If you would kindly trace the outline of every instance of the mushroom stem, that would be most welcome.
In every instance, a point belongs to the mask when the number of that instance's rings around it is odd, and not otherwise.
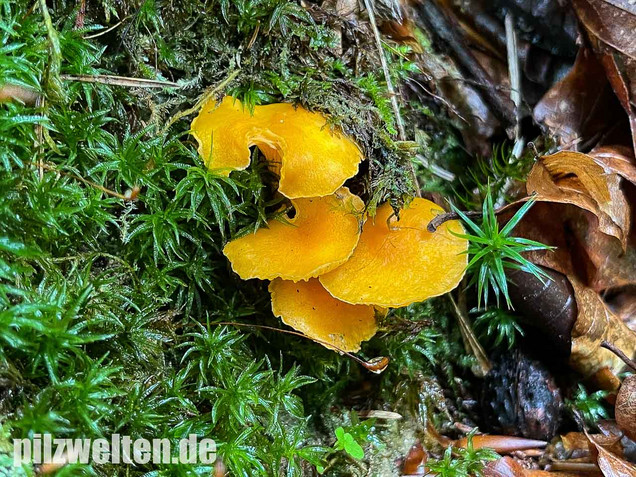
[[[249,327],[275,331],[300,337],[314,341],[325,346],[333,348],[357,362],[366,369],[376,374],[380,374],[387,368],[390,361],[389,358],[383,356],[372,358],[366,361],[358,357],[353,354],[343,350],[331,343],[329,343],[318,338],[312,338],[307,336],[302,333],[263,325],[248,324],[235,322],[217,322],[216,325],[222,325],[240,327]]]

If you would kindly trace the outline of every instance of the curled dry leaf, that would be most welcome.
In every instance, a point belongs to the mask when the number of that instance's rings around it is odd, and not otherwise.
[[[587,434],[587,436],[593,446],[593,448],[597,454],[597,463],[602,472],[605,477],[634,477],[636,474],[636,466],[623,459],[606,449],[600,441],[598,436],[591,435]]]
[[[636,440],[636,375],[629,375],[623,382],[620,388],[616,399],[615,412],[616,422],[624,433],[632,440]]]
[[[604,167],[606,171],[615,173],[621,176],[625,179],[636,185],[636,165],[633,152],[624,146],[617,145],[615,146],[604,146],[593,149],[589,154],[596,162]]]
[[[630,226],[630,210],[620,186],[622,180],[617,174],[609,173],[591,157],[585,154],[572,151],[563,151],[558,153],[540,158],[534,166],[528,177],[526,186],[529,194],[538,193],[537,200],[542,201],[570,204],[592,212],[598,217],[600,230],[605,234],[616,237],[625,246]]]
[[[574,290],[578,311],[577,319],[572,332],[572,348],[569,361],[571,366],[585,376],[591,376],[601,369],[607,367],[616,374],[623,368],[624,364],[622,360],[609,350],[601,347],[603,340],[611,343],[630,357],[636,355],[636,332],[631,330],[615,315],[610,311],[597,292],[590,288],[583,286],[575,277],[568,277]]]
[[[588,286],[599,292],[612,288],[623,287],[636,284],[636,249],[631,243],[624,249],[618,240],[603,233],[599,229],[599,222],[596,216],[580,209],[571,208],[563,213],[566,219],[565,230],[569,237],[570,245],[570,253],[574,254],[574,258],[578,274]]]

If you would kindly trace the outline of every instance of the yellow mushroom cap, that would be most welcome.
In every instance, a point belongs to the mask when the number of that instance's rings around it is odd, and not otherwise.
[[[359,305],[352,305],[333,298],[322,286],[318,279],[296,282],[277,279],[270,283],[269,288],[272,298],[272,310],[275,315],[282,318],[283,322],[327,347],[330,345],[343,351],[354,352],[359,351],[361,342],[369,339],[377,332],[376,319],[376,311],[373,306]]]
[[[467,241],[450,233],[465,233],[459,221],[447,221],[433,233],[427,232],[427,224],[438,214],[444,212],[439,206],[425,199],[416,198],[401,212],[399,222],[394,216],[391,206],[387,203],[378,208],[375,219],[366,222],[357,247],[350,259],[338,268],[319,277],[321,283],[335,297],[348,303],[374,305],[386,307],[400,307],[448,292],[457,286],[464,274],[467,263]]]
[[[355,175],[363,156],[356,143],[330,128],[324,116],[287,103],[280,103],[254,107],[253,115],[236,99],[226,96],[219,106],[212,100],[204,104],[199,114],[192,123],[191,130],[199,145],[199,152],[209,168],[227,176],[233,170],[243,170],[250,165],[249,147],[257,146],[270,162],[274,163],[273,171],[279,172],[279,192],[289,198],[318,197],[332,194],[342,186],[346,180]]]
[[[242,279],[256,278],[267,279],[281,278],[296,281],[312,278],[335,268],[346,261],[351,255],[359,239],[364,206],[361,199],[344,187],[331,196],[299,199],[292,200],[296,212],[294,218],[289,218],[284,222],[276,220],[268,222],[268,228],[261,228],[254,233],[231,241],[225,247],[223,252],[230,261],[233,269]]]

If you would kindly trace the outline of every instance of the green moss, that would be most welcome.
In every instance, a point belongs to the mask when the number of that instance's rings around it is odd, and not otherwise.
[[[187,132],[190,117],[180,119],[164,132],[166,121],[193,106],[204,88],[221,82],[233,71],[240,71],[224,90],[251,105],[285,99],[328,114],[331,122],[358,138],[369,159],[364,172],[350,185],[366,199],[370,209],[388,199],[397,208],[413,191],[408,166],[413,152],[392,139],[393,125],[371,47],[362,46],[357,72],[337,51],[336,30],[348,42],[356,32],[313,5],[310,13],[288,0],[197,2],[89,2],[83,28],[75,28],[79,12],[76,2],[57,2],[51,14],[62,52],[59,75],[115,74],[178,82],[181,88],[143,89],[64,80],[57,95],[46,80],[51,47],[41,10],[24,1],[0,0],[0,64],[5,82],[36,89],[45,99],[36,105],[0,104],[0,416],[4,439],[49,432],[56,437],[93,437],[120,434],[178,439],[191,433],[213,437],[219,445],[219,455],[232,475],[275,475],[281,470],[295,476],[332,458],[335,428],[351,425],[349,409],[379,402],[417,420],[409,435],[421,436],[429,419],[441,425],[448,414],[440,386],[456,391],[453,376],[466,370],[467,362],[444,304],[427,304],[398,311],[385,325],[386,331],[364,347],[363,356],[389,355],[395,362],[381,378],[372,377],[352,361],[307,340],[261,329],[217,324],[222,321],[282,326],[271,314],[265,284],[239,281],[220,252],[227,240],[263,225],[278,207],[278,199],[271,194],[263,162],[226,179],[205,169]],[[209,475],[209,467],[148,465],[135,467],[90,465],[63,469],[58,475]],[[402,50],[387,49],[396,81],[411,69]],[[404,451],[405,440],[391,448],[388,432],[376,427],[365,446],[388,439],[383,456]],[[374,382],[363,403],[350,404],[351,389]],[[6,453],[0,449],[0,472],[7,472]],[[121,200],[135,190],[137,201]],[[350,468],[346,458],[333,468]]]

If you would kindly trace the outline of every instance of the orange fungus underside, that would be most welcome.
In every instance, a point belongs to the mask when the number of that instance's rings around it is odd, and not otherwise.
[[[312,278],[335,268],[346,261],[351,255],[359,239],[364,205],[361,199],[343,187],[331,196],[292,200],[296,215],[283,221],[273,220],[269,222],[267,228],[261,228],[254,233],[228,242],[223,251],[230,261],[235,272],[243,279],[259,278],[264,279],[280,278],[296,281]]]
[[[399,222],[393,215],[392,207],[387,203],[379,207],[375,219],[366,221],[358,245],[350,259],[338,268],[319,277],[321,283],[335,297],[348,303],[374,305],[386,307],[401,307],[446,293],[456,287],[464,275],[467,262],[468,241],[452,234],[463,234],[464,230],[458,221],[447,221],[433,233],[427,232],[427,224],[438,214],[444,212],[439,206],[425,199],[416,198],[401,212]]]
[[[270,283],[269,289],[272,297],[272,308],[274,315],[281,317],[283,322],[327,347],[333,347],[343,351],[354,352],[359,351],[361,342],[369,339],[377,332],[376,319],[376,312],[373,306],[359,305],[352,305],[333,298],[322,286],[317,278],[296,283],[289,281],[277,279]]]
[[[216,102],[212,100],[205,103],[190,127],[199,144],[199,151],[207,167],[227,176],[232,170],[243,170],[250,165],[250,146],[257,146],[271,163],[271,169],[279,174],[279,191],[288,198],[319,197],[332,194],[342,186],[346,180],[355,175],[363,156],[356,143],[330,128],[324,116],[287,103],[280,103],[254,107],[253,115],[236,99],[226,96],[218,107]]]

